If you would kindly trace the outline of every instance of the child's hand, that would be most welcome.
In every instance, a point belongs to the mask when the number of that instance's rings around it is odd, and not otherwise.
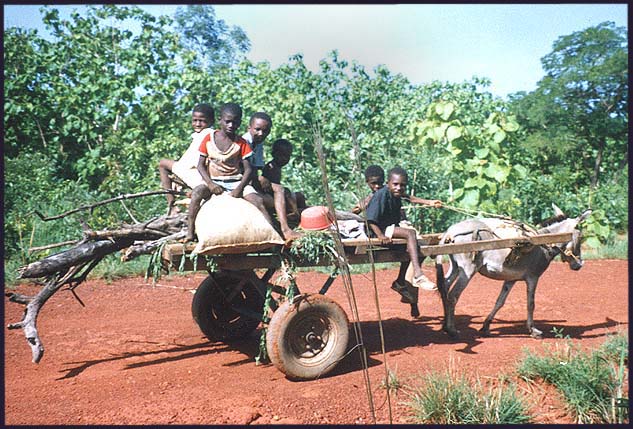
[[[269,180],[263,176],[259,176],[259,182],[262,189],[265,193],[272,193],[272,186]]]
[[[241,191],[237,190],[239,189],[235,189],[230,192],[230,196],[234,198],[240,198],[241,196]]]
[[[424,203],[425,206],[429,206],[435,208],[441,208],[442,206],[442,202],[439,200],[426,200]]]
[[[213,195],[220,195],[225,191],[220,186],[215,183],[212,182],[207,185],[210,191]]]
[[[382,245],[387,245],[392,243],[392,238],[385,236],[381,236],[383,237],[378,237]]]

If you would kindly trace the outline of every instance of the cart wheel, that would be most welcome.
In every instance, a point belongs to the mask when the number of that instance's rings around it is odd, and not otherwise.
[[[206,337],[213,341],[224,341],[242,338],[246,336],[256,329],[260,322],[264,303],[264,299],[252,282],[237,273],[233,273],[225,271],[220,271],[211,274],[200,284],[193,298],[192,307],[192,313],[193,317]]]
[[[268,354],[272,363],[290,379],[313,379],[325,374],[334,368],[335,364],[342,358],[347,348],[349,336],[349,324],[347,316],[343,309],[335,302],[320,294],[306,294],[295,298],[294,302],[287,301],[274,312],[268,327],[266,340]]]

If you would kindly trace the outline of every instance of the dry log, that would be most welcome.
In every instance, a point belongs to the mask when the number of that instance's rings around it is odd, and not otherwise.
[[[18,278],[36,278],[48,276],[65,271],[72,267],[86,263],[96,259],[100,259],[106,255],[117,251],[129,246],[133,243],[133,239],[120,239],[114,241],[108,240],[104,240],[89,242],[83,242],[72,248],[32,263],[18,270]]]
[[[18,278],[44,279],[42,289],[34,296],[28,296],[16,293],[6,293],[10,301],[26,305],[21,322],[8,325],[8,329],[22,329],[32,351],[32,361],[38,364],[44,353],[44,347],[39,337],[36,325],[38,315],[44,303],[65,284],[82,306],[83,304],[73,290],[86,279],[90,271],[107,255],[129,247],[123,258],[124,261],[145,253],[151,253],[164,241],[181,239],[186,235],[187,221],[187,214],[179,214],[171,217],[162,216],[142,223],[123,225],[120,229],[99,231],[92,231],[85,228],[83,239],[75,242],[76,246],[22,267],[18,271]],[[96,207],[103,204],[124,199],[158,194],[166,191],[125,195],[70,211],[57,216],[46,218],[37,213],[43,220],[57,219],[78,211]],[[56,247],[71,243],[65,242],[33,249],[38,250]]]
[[[97,258],[79,266],[72,267],[66,271],[64,275],[60,277],[60,272],[48,278],[43,288],[33,297],[17,294],[7,294],[10,301],[22,303],[26,305],[22,321],[8,325],[8,329],[22,329],[32,352],[32,362],[39,363],[44,353],[44,347],[37,330],[37,318],[42,307],[51,296],[65,284],[71,284],[71,290],[75,286],[84,281],[88,274],[102,258]],[[84,304],[79,300],[80,304]]]
[[[182,231],[177,233],[164,237],[154,241],[135,244],[129,247],[122,252],[121,260],[124,262],[131,260],[141,255],[153,253],[161,244],[167,241],[176,241],[185,238],[186,234],[186,231]]]

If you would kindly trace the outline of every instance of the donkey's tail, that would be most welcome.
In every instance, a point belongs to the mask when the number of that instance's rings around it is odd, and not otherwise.
[[[442,254],[436,256],[435,261],[436,259],[436,279],[437,287],[443,301],[446,302],[448,294],[447,286],[442,263]],[[443,236],[439,243],[439,244],[443,244],[445,240]],[[450,257],[449,262],[450,264]]]

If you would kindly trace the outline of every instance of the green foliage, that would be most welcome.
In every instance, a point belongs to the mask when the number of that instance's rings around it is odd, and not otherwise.
[[[131,261],[122,264],[119,255],[111,254],[113,255],[107,255],[94,269],[90,274],[88,278],[102,278],[109,282],[122,278],[136,276],[143,273],[148,263],[149,255],[142,255]]]
[[[603,242],[614,232],[622,232],[622,225],[628,225],[627,213],[628,191],[627,179],[628,127],[628,55],[627,29],[607,22],[557,38],[550,53],[541,59],[546,74],[539,82],[536,90],[528,94],[519,93],[511,97],[511,107],[524,129],[522,141],[512,151],[512,162],[520,162],[538,174],[528,176],[526,186],[521,187],[519,198],[533,211],[543,207],[542,200],[550,195],[562,204],[573,206],[569,213],[577,212],[589,206],[603,211],[588,224],[589,244],[594,247]],[[531,197],[534,201],[529,205],[526,199]]]
[[[243,133],[252,112],[265,111],[272,115],[273,125],[268,142],[284,137],[294,144],[293,158],[284,169],[283,182],[290,189],[303,191],[310,205],[324,204],[319,164],[313,141],[313,127],[318,125],[322,136],[329,183],[335,207],[347,210],[366,194],[355,185],[365,166],[379,163],[386,170],[398,164],[409,172],[410,194],[425,198],[436,198],[457,206],[508,215],[533,224],[548,216],[553,201],[572,216],[590,206],[595,210],[586,227],[587,244],[595,246],[628,229],[627,114],[627,55],[625,30],[606,24],[561,38],[544,61],[547,74],[533,94],[516,94],[509,102],[493,97],[486,89],[491,83],[483,77],[459,84],[437,82],[415,85],[381,65],[372,70],[342,59],[335,50],[321,61],[318,72],[309,71],[299,54],[274,69],[268,62],[237,61],[250,46],[245,33],[216,18],[212,7],[204,5],[180,7],[174,19],[166,16],[154,17],[133,6],[91,6],[85,15],[74,14],[65,21],[54,8],[41,8],[42,18],[53,37],[47,41],[33,31],[6,28],[4,40],[5,146],[5,249],[7,256],[28,260],[27,247],[79,238],[81,220],[93,228],[111,226],[130,217],[118,203],[45,224],[32,217],[35,209],[51,215],[120,194],[159,188],[157,165],[161,158],[177,159],[189,143],[191,109],[196,103],[207,102],[215,106],[231,101],[239,103],[244,109]],[[457,212],[412,206],[406,208],[409,220],[422,232],[440,232],[464,216]],[[128,207],[141,221],[164,212],[164,197],[154,197],[130,203]],[[354,159],[350,120],[357,135],[360,160]],[[137,30],[123,30],[123,23],[134,23]],[[217,49],[195,50],[199,44]],[[265,145],[266,157],[270,158],[270,145]],[[560,92],[566,84],[573,90]]]
[[[337,253],[335,247],[334,239],[331,233],[324,231],[305,231],[300,238],[293,241],[288,253],[295,259],[303,261],[313,264],[317,264],[330,260],[336,260]]]
[[[616,235],[609,238],[606,243],[597,248],[589,248],[583,251],[583,259],[618,259],[627,260],[629,259],[628,250],[628,235]]]
[[[623,397],[622,391],[625,367],[628,363],[628,340],[624,334],[612,336],[599,349],[589,352],[582,351],[569,340],[561,347],[557,346],[554,350],[548,350],[545,356],[538,356],[526,351],[517,368],[518,374],[528,380],[539,378],[557,387],[563,394],[578,423],[619,423],[628,422],[628,398]]]
[[[447,372],[443,374],[433,373],[427,374],[423,379],[420,387],[414,389],[411,394],[412,398],[407,404],[413,412],[415,423],[424,424],[512,424],[529,423],[531,419],[524,401],[518,396],[514,385],[492,387],[486,390],[478,380],[473,384],[463,375]]]
[[[512,184],[524,178],[527,170],[518,163],[513,165],[504,148],[512,144],[519,129],[519,125],[513,115],[507,113],[507,109],[501,101],[492,99],[489,95],[473,91],[475,88],[464,85],[443,93],[440,100],[431,103],[427,108],[424,118],[415,123],[410,131],[421,149],[435,148],[435,152],[446,168],[444,180],[449,182],[449,194],[447,200],[466,208],[476,208],[489,212],[496,212],[514,215],[521,203],[516,197]]]
[[[389,390],[389,392],[396,393],[401,390],[404,386],[400,379],[395,371],[388,369],[385,378],[380,382],[380,386],[382,389]]]
[[[181,36],[181,44],[184,49],[201,53],[200,65],[206,70],[218,67],[225,67],[236,63],[240,55],[250,49],[250,42],[247,36],[241,28],[233,26],[229,27],[224,20],[216,18],[213,6],[207,5],[188,5],[184,7],[178,7],[175,16],[177,26],[176,30]]]

